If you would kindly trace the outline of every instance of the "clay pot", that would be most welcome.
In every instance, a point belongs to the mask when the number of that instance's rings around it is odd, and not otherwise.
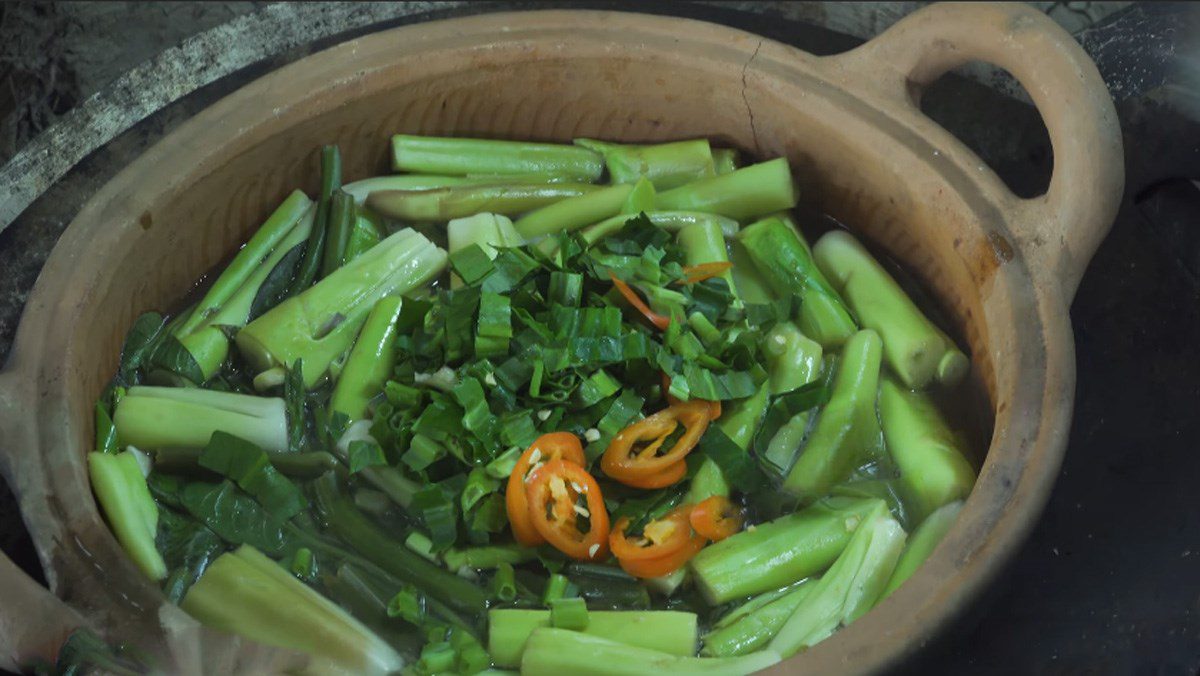
[[[1093,64],[1075,42],[1044,15],[1022,4],[928,6],[852,52],[823,58],[737,30],[691,20],[611,12],[555,11],[485,15],[409,26],[369,35],[298,61],[249,84],[184,124],[120,173],[87,203],[59,241],[30,296],[7,370],[0,378],[0,467],[16,492],[48,576],[53,597],[0,556],[0,666],[50,650],[71,627],[87,624],[115,639],[168,647],[179,671],[199,670],[198,649],[209,671],[251,668],[252,647],[200,629],[139,574],[110,534],[90,493],[84,458],[93,438],[92,404],[116,368],[121,339],[138,313],[170,307],[209,269],[231,253],[293,187],[317,191],[319,145],[340,144],[347,181],[386,172],[389,135],[399,132],[563,141],[580,136],[633,142],[709,137],[765,158],[785,155],[793,165],[803,200],[839,219],[904,265],[933,294],[970,350],[976,380],[986,392],[994,430],[977,484],[949,536],[910,581],[872,612],[824,642],[775,668],[809,674],[872,672],[903,659],[951,621],[989,583],[1029,532],[1045,503],[1065,450],[1075,387],[1074,349],[1067,308],[1087,263],[1112,221],[1123,186],[1122,151],[1113,104]],[[1055,169],[1046,195],[1020,200],[967,148],[917,109],[922,89],[948,70],[973,59],[1005,67],[1024,85],[1043,116],[1054,148]]]

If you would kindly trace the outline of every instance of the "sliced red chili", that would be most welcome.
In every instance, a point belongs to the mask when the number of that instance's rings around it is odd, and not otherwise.
[[[601,465],[605,473],[619,481],[642,478],[658,474],[680,462],[693,450],[708,426],[711,410],[709,401],[692,400],[675,404],[625,428],[612,440],[601,459]],[[685,431],[664,454],[658,452],[681,422],[685,427]]]
[[[654,312],[628,284],[616,277],[615,273],[610,272],[610,278],[614,285],[630,305],[636,309],[652,324],[660,330],[665,331],[670,323],[670,318],[666,316]]]
[[[714,542],[722,540],[738,532],[741,528],[743,521],[743,516],[740,509],[725,496],[715,495],[700,502],[691,509],[688,522],[697,533]]]
[[[601,491],[594,478],[579,465],[561,459],[542,464],[531,473],[526,487],[530,520],[538,532],[548,543],[572,558],[586,561],[604,559],[608,553],[610,526]]]
[[[670,554],[684,547],[693,536],[693,529],[689,521],[691,505],[684,505],[673,510],[660,518],[650,521],[643,527],[641,535],[629,537],[626,532],[631,520],[625,516],[616,523],[609,537],[611,550],[614,556],[625,561],[654,559]]]
[[[525,484],[532,469],[543,463],[561,459],[581,466],[586,464],[585,455],[579,438],[567,432],[555,432],[541,436],[521,455],[509,477],[506,489],[506,511],[515,537],[520,544],[533,547],[545,542],[545,538],[541,536],[530,519]]]
[[[679,284],[695,284],[713,277],[719,276],[732,268],[732,263],[727,261],[717,261],[688,266],[683,268],[686,277],[680,280]]]

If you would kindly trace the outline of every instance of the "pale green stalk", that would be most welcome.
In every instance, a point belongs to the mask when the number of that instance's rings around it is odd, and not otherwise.
[[[177,446],[194,448],[206,446],[213,432],[222,431],[247,440],[269,451],[287,451],[287,421],[284,400],[194,388],[135,386],[117,404],[113,417],[120,442],[147,449]]]
[[[952,502],[941,507],[925,518],[912,534],[881,597],[886,599],[909,578],[926,561],[954,524],[963,506],[963,502]]]
[[[727,174],[701,179],[659,194],[656,203],[658,209],[709,212],[740,220],[745,220],[782,210],[791,209],[796,205],[796,192],[789,166],[785,158],[779,158],[743,168]]]
[[[698,179],[714,175],[712,153],[707,139],[699,139],[651,145],[622,145],[586,139],[575,139],[575,144],[597,152],[603,155],[612,183],[633,183],[643,178],[648,179],[659,190],[667,190]]]
[[[594,611],[588,612],[588,625],[582,632],[624,644],[681,656],[694,654],[697,637],[697,616],[693,613],[674,611]],[[488,649],[496,666],[514,667],[519,665],[527,641],[535,630],[550,626],[550,610],[494,609],[488,612]]]
[[[631,646],[584,633],[554,628],[544,628],[534,631],[527,643],[521,664],[521,673],[525,676],[561,676],[568,673],[574,676],[643,676],[647,674],[665,673],[677,675],[742,676],[770,667],[780,661],[779,656],[768,649],[738,657],[728,658],[707,658],[673,655],[660,651]]]
[[[392,161],[394,170],[407,172],[454,175],[483,174],[499,175],[520,174],[542,174],[572,176],[577,180],[592,182],[599,178],[603,170],[602,159],[599,154],[584,148],[567,145],[467,138],[453,138],[406,135],[400,134],[392,138]]]
[[[379,300],[372,309],[350,352],[346,363],[339,376],[330,401],[330,409],[346,414],[351,420],[361,419],[365,415],[368,402],[381,391],[386,381],[390,378],[395,361],[396,323],[402,309],[402,298],[394,296],[387,296]]]
[[[94,452],[88,454],[88,467],[92,488],[105,516],[122,547],[141,571],[152,580],[162,580],[167,574],[166,565],[155,544],[158,520],[158,508],[149,491],[146,480],[133,453],[127,451],[115,454]]]

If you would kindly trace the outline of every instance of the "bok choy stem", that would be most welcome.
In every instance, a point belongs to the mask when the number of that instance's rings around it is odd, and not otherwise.
[[[545,174],[570,176],[582,181],[593,182],[599,178],[603,170],[602,158],[596,153],[585,148],[567,145],[467,138],[454,138],[406,135],[400,134],[392,137],[392,164],[396,171],[421,173],[455,175],[484,174],[504,175],[515,174]]]
[[[626,145],[603,142],[589,139],[575,139],[574,144],[592,150],[602,155],[613,183],[634,183],[645,177],[659,190],[667,190],[701,178],[714,176],[712,153],[707,139],[698,139],[651,145]]]
[[[402,309],[402,298],[394,296],[386,296],[378,301],[372,309],[351,350],[333,391],[330,403],[331,410],[342,412],[352,420],[359,420],[365,415],[369,400],[380,392],[391,373],[395,362],[396,322]]]
[[[137,386],[129,389],[115,407],[114,420],[121,441],[147,450],[174,446],[196,448],[206,446],[213,432],[221,431],[240,437],[270,451],[283,451],[288,449],[286,408],[283,399],[261,397],[203,389]]]
[[[656,204],[658,209],[710,212],[738,220],[744,220],[795,207],[797,196],[787,159],[779,158],[737,170],[730,173],[701,179],[661,193],[657,197]]]
[[[106,453],[92,452],[88,454],[88,467],[92,487],[108,521],[122,547],[142,572],[151,580],[160,580],[166,577],[167,569],[163,558],[156,548],[155,541],[158,523],[158,510],[139,465],[132,452],[126,451],[119,453]]]
[[[695,649],[698,619],[694,613],[674,611],[594,611],[589,612],[587,625],[581,632],[624,644],[679,656],[693,655]],[[488,612],[488,649],[494,664],[501,667],[516,667],[520,664],[527,640],[535,630],[550,626],[551,619],[549,610],[493,609]]]

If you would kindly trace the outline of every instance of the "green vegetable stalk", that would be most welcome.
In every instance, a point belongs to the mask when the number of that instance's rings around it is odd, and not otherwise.
[[[312,201],[301,191],[295,191],[278,207],[234,258],[187,317],[173,327],[172,332],[195,361],[204,380],[211,379],[228,356],[229,339],[221,326],[241,327],[247,322],[255,297],[267,277],[285,255],[308,238],[313,225],[314,213]]]
[[[769,217],[746,227],[738,234],[738,238],[770,289],[780,296],[796,296],[801,300],[799,326],[805,335],[815,340],[825,348],[840,347],[858,329],[840,297],[815,264],[808,246],[797,229],[781,218]]]
[[[943,505],[965,498],[972,489],[976,473],[964,456],[960,439],[951,430],[934,403],[923,394],[909,391],[886,377],[881,385],[879,396],[879,415],[888,449],[900,472],[900,480],[905,501],[913,510],[916,519],[921,519]]]
[[[729,262],[729,258],[724,237],[719,225],[715,222],[711,221],[684,226],[677,235],[677,240],[683,249],[687,265],[692,266],[708,263],[721,262]],[[732,274],[727,270],[719,276],[727,282],[734,297],[738,297],[737,291]]]
[[[184,610],[207,626],[237,634],[270,645],[298,650],[312,656],[305,673],[389,674],[405,666],[402,657],[378,636],[339,607],[298,580],[278,564],[249,545],[243,545],[236,550],[219,556],[190,589],[180,605]]]
[[[601,188],[593,192],[553,203],[524,215],[515,222],[514,226],[519,235],[526,240],[532,240],[552,234],[573,230],[596,223],[621,213],[634,187],[630,184],[619,184]]]
[[[740,164],[738,150],[730,148],[713,148],[711,152],[713,163],[713,167],[715,175],[723,175],[731,173],[737,170]]]
[[[260,372],[278,366],[290,366],[300,359],[305,386],[311,388],[328,369],[331,363],[348,350],[371,309],[380,298],[390,295],[403,295],[425,284],[442,271],[446,262],[446,252],[410,228],[397,232],[301,294],[288,299],[249,324],[236,335],[237,347],[253,368]]]
[[[730,404],[716,425],[739,447],[744,451],[748,449],[769,405],[769,392],[765,384],[754,395]],[[720,467],[710,458],[705,458],[693,478],[684,502],[694,504],[714,495],[729,496],[729,485]]]
[[[588,615],[588,624],[581,632],[627,645],[654,650],[673,655],[684,656],[693,654],[697,636],[697,616],[693,613],[674,611],[591,611]],[[550,610],[495,609],[488,612],[488,650],[495,665],[501,667],[518,667],[527,641],[535,630],[550,626]]]
[[[366,251],[380,242],[383,237],[383,228],[376,217],[368,213],[356,213],[353,226],[346,247],[344,258],[345,262],[350,262]]]
[[[881,358],[881,346],[878,334],[868,329],[854,334],[844,347],[833,382],[829,401],[819,414],[812,432],[799,457],[785,479],[783,489],[805,502],[826,495],[834,484],[844,481],[856,466],[872,455],[882,453],[883,443],[876,407]]]
[[[714,176],[713,158],[709,143],[706,139],[699,139],[652,145],[622,145],[586,139],[576,139],[574,144],[590,149],[602,155],[613,183],[633,183],[642,178],[648,178],[657,190],[667,190],[701,178]]]
[[[158,521],[158,508],[149,491],[146,480],[133,453],[126,451],[119,453],[106,453],[92,452],[88,454],[89,474],[93,490],[108,521],[122,547],[142,572],[151,580],[162,580],[167,574],[166,565],[155,544]]]
[[[129,389],[117,404],[114,413],[114,421],[120,441],[140,448],[153,449],[175,446],[197,448],[207,445],[214,431],[222,431],[249,441],[268,451],[283,451],[288,449],[288,429],[285,404],[282,399],[261,397],[205,389],[137,386]]]
[[[389,217],[413,221],[441,221],[469,216],[482,212],[511,215],[523,213],[603,190],[597,185],[576,183],[532,184],[510,183],[451,186],[421,191],[385,190],[371,192],[366,199],[365,206]]]
[[[764,337],[762,344],[762,350],[767,361],[771,394],[778,395],[790,392],[816,380],[820,377],[823,363],[823,351],[821,345],[810,339],[792,322],[783,322],[772,328]]]
[[[805,509],[756,526],[753,530],[746,530],[705,548],[690,563],[698,587],[708,601],[715,605],[786,586],[822,571],[838,557],[865,516],[880,506],[886,507],[882,501],[871,499],[828,498]]]
[[[941,507],[925,518],[909,538],[906,546],[897,563],[894,571],[882,594],[881,599],[889,596],[907,580],[928,558],[954,524],[963,505],[963,502],[952,502]]]
[[[745,220],[782,210],[792,209],[796,204],[796,192],[789,165],[783,157],[736,170],[730,173],[701,179],[659,194],[656,201],[658,210],[676,210],[709,212],[740,220]]]
[[[357,219],[356,208],[352,197],[339,189],[332,196],[329,216],[327,238],[323,256],[321,274],[325,278],[348,261],[347,250]]]
[[[759,273],[753,260],[742,243],[735,239],[730,244],[730,258],[733,265],[731,272],[740,296],[745,303],[765,304],[777,302],[777,298],[767,283]]]
[[[504,216],[491,213],[479,213],[472,216],[451,220],[447,225],[448,250],[451,255],[473,244],[480,246],[489,259],[494,260],[498,253],[497,248],[516,247],[524,244],[524,240],[516,231],[511,220]],[[463,283],[458,275],[451,273],[451,288],[456,288]]]
[[[603,171],[602,159],[599,154],[585,148],[566,145],[510,141],[404,135],[400,134],[392,138],[392,160],[394,170],[403,172],[455,175],[484,174],[504,175],[517,174],[544,174],[569,176],[581,181],[595,182]]]
[[[342,169],[340,151],[336,145],[328,145],[321,148],[321,185],[314,224],[307,242],[295,276],[288,290],[288,296],[294,296],[309,288],[318,277],[325,251],[329,220],[333,195],[341,187]]]
[[[688,674],[715,676],[741,676],[761,670],[780,662],[779,656],[768,649],[738,657],[728,658],[708,658],[673,655],[662,651],[628,645],[582,632],[547,627],[535,630],[526,643],[521,663],[521,674],[528,676],[557,676],[563,674],[578,676],[638,676],[655,673]]]
[[[698,212],[645,210],[645,215],[654,226],[673,232],[678,232],[688,226],[700,224],[712,224],[719,228],[724,238],[732,238],[738,231],[740,226],[735,220],[714,214]],[[589,246],[608,236],[621,231],[632,217],[626,212],[579,230],[579,237]]]
[[[769,593],[764,596],[772,597],[760,606],[746,612],[734,621],[716,628],[704,636],[701,654],[706,656],[725,657],[745,654],[766,646],[802,602],[813,590],[814,584],[811,578],[791,587],[781,596]],[[760,597],[756,597],[746,604],[754,603]]]
[[[379,393],[390,376],[395,362],[396,323],[401,311],[402,299],[395,296],[386,296],[378,301],[372,309],[351,350],[333,391],[330,406],[331,410],[343,412],[352,420],[360,419],[365,415],[368,402]]]
[[[825,639],[841,626],[848,625],[871,609],[879,598],[893,571],[904,546],[906,535],[901,526],[890,516],[885,505],[881,504],[872,512],[868,514],[838,559],[812,588],[767,647],[785,659]]]
[[[832,231],[821,238],[813,249],[813,256],[818,266],[838,289],[863,326],[875,330],[882,337],[886,362],[909,388],[923,388],[936,378],[942,384],[953,385],[960,381],[969,369],[969,360],[943,332],[930,322],[887,272],[851,234],[841,231]]]
[[[387,175],[367,178],[344,185],[341,189],[354,199],[356,206],[362,207],[371,193],[389,191],[428,191],[442,188],[464,186],[484,185],[497,182],[496,178],[475,178],[463,176],[424,175],[418,174],[406,174],[402,175]],[[508,183],[516,182],[510,179],[503,182]]]

